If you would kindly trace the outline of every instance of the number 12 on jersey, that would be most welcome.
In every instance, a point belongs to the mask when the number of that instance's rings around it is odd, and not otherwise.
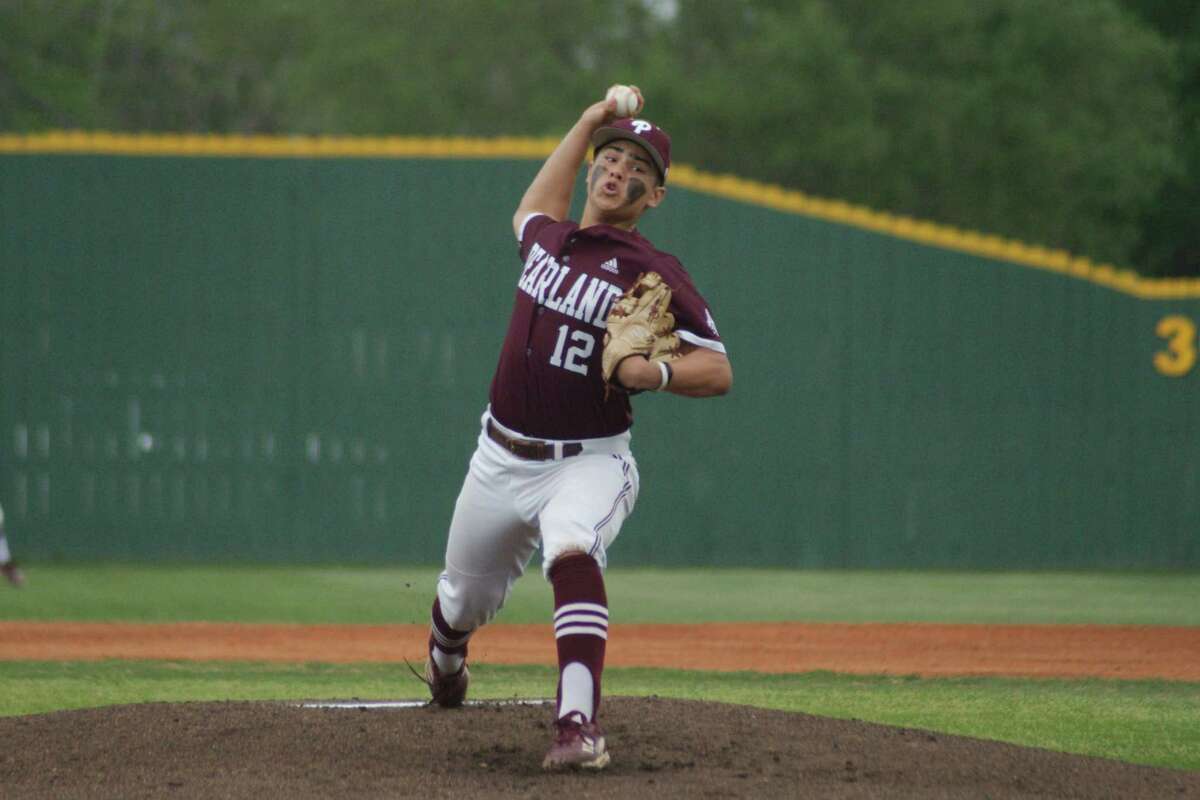
[[[549,360],[551,365],[569,370],[581,375],[588,375],[587,360],[594,350],[595,344],[595,338],[591,333],[580,330],[571,330],[568,325],[564,324],[559,327],[559,332],[554,352]],[[572,344],[563,354],[569,338]]]

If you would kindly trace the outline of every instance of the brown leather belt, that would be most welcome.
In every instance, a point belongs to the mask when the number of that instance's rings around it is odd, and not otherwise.
[[[555,459],[555,443],[549,442],[521,439],[509,437],[495,426],[489,418],[486,424],[488,436],[503,448],[520,458],[541,461]],[[579,442],[562,443],[561,450],[561,457],[566,458],[580,454],[584,446]]]

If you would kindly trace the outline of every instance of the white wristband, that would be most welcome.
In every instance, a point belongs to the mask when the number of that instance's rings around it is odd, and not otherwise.
[[[673,377],[671,367],[665,362],[661,361],[657,363],[661,373],[661,382],[655,391],[660,391],[667,387]]]

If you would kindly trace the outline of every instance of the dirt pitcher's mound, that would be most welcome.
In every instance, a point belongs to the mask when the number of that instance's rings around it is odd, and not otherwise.
[[[303,708],[285,703],[146,704],[0,719],[0,788],[5,796],[28,798],[340,798],[623,798],[982,798],[1200,798],[1200,773],[1153,768],[921,731],[730,705],[658,699],[607,698],[602,717],[614,759],[608,770],[597,774],[545,774],[539,764],[552,736],[547,706],[483,705],[449,711],[432,708],[361,710]]]

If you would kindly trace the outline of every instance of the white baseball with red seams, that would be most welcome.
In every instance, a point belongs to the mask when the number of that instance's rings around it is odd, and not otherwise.
[[[606,97],[607,102],[616,99],[616,113],[618,117],[633,117],[641,111],[644,105],[644,101],[640,92],[636,87],[618,84],[610,87],[607,92]]]

